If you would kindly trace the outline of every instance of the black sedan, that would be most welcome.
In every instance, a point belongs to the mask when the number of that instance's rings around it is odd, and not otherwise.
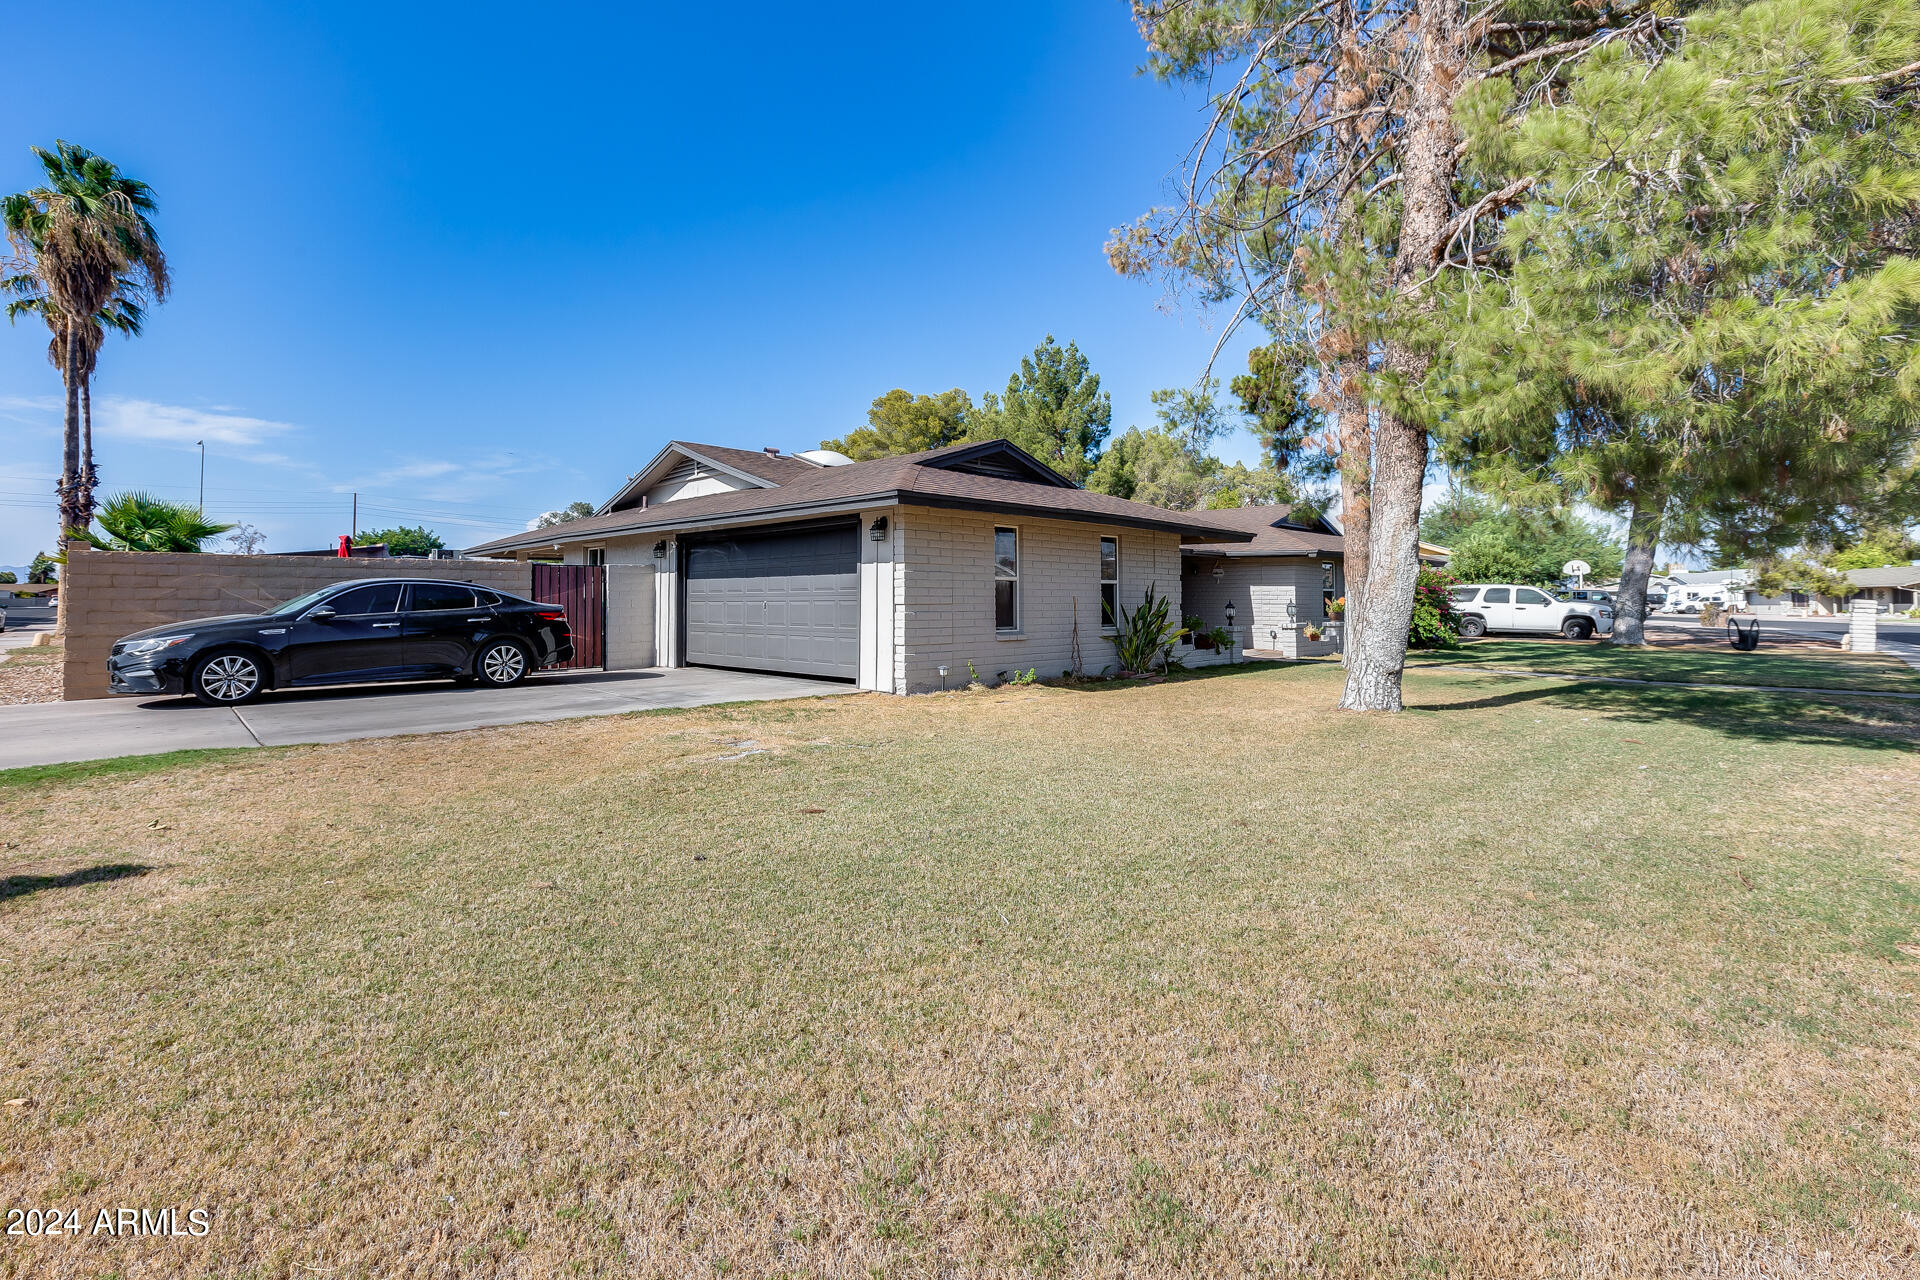
[[[123,694],[192,694],[208,705],[233,706],[251,701],[265,689],[446,678],[501,688],[519,683],[531,670],[571,659],[573,646],[564,610],[463,582],[412,579],[362,579],[335,584],[282,604],[268,613],[188,621],[144,630],[117,641],[108,662],[111,692]]]

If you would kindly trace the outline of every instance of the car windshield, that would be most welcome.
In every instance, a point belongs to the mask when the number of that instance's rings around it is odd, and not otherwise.
[[[299,613],[312,606],[322,599],[339,590],[339,584],[333,584],[313,591],[277,606],[271,612],[277,615]]]

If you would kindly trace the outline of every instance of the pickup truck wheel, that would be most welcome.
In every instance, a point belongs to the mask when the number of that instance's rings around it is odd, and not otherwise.
[[[1462,619],[1459,628],[1459,635],[1464,638],[1476,638],[1483,637],[1487,631],[1487,627],[1483,618],[1476,616],[1468,615]]]
[[[1586,640],[1593,634],[1593,625],[1590,620],[1577,617],[1565,619],[1561,629],[1563,636],[1571,640]]]

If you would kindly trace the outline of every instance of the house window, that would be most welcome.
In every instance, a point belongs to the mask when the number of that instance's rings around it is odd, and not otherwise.
[[[1912,589],[1897,587],[1891,589],[1891,602],[1896,605],[1906,605],[1911,606],[1914,602],[1915,594]]]
[[[605,562],[605,548],[595,547],[587,549],[585,563],[589,566],[602,566]]]
[[[994,593],[996,630],[1009,633],[1018,630],[1018,535],[1014,528],[996,528],[994,532]]]
[[[1100,571],[1099,585],[1101,605],[1101,625],[1104,630],[1113,630],[1117,628],[1118,607],[1117,600],[1119,573],[1119,541],[1117,537],[1103,537],[1099,539]]]

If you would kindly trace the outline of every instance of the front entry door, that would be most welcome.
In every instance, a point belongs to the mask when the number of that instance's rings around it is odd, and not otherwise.
[[[333,616],[323,621],[306,616],[291,624],[292,634],[288,650],[292,683],[318,683],[365,678],[399,669],[403,664],[399,584],[387,583],[355,588],[326,599],[321,607],[333,610]]]
[[[426,674],[456,674],[467,670],[477,638],[491,620],[490,609],[479,606],[473,588],[449,584],[410,584],[404,622],[406,663]]]

